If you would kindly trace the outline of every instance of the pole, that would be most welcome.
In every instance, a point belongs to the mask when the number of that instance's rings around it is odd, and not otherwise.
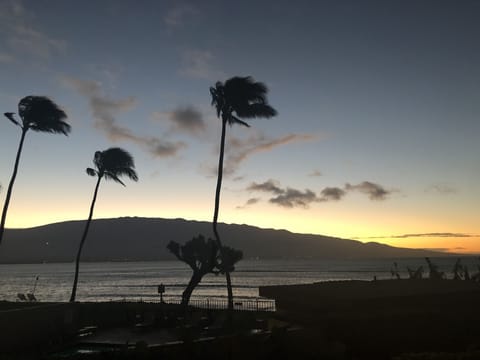
[[[34,285],[32,292],[32,294],[34,294],[36,289],[37,283],[39,279],[39,276],[36,276],[35,282]]]

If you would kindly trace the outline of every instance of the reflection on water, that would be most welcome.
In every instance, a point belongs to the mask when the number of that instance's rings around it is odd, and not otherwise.
[[[258,287],[268,285],[296,284],[335,280],[372,280],[375,275],[379,279],[388,279],[392,277],[390,270],[396,260],[402,277],[407,278],[407,266],[414,268],[422,265],[427,269],[425,261],[421,258],[415,259],[400,259],[350,261],[326,260],[242,260],[232,275],[235,296],[239,298],[254,298],[258,296]],[[180,296],[190,277],[190,269],[177,261],[160,261],[156,262],[117,262],[81,263],[77,299],[81,301],[116,300],[127,299],[158,299],[157,286],[162,282],[166,288],[165,297]],[[39,301],[68,301],[74,276],[74,263],[58,263],[56,264],[9,264],[0,265],[0,299],[15,301],[18,293],[27,293],[33,291],[36,276],[40,277],[35,290],[35,295]],[[193,297],[227,297],[224,276],[207,275],[196,290]],[[451,274],[456,258],[431,259],[441,270]],[[466,257],[461,260],[473,272],[478,271],[478,258]]]

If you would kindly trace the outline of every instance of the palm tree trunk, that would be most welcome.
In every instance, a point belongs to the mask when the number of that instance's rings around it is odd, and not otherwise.
[[[74,302],[76,297],[77,283],[78,283],[79,267],[80,260],[82,249],[86,239],[91,221],[99,187],[102,176],[99,175],[96,185],[93,198],[91,205],[88,219],[85,226],[84,230],[79,247],[76,258],[75,273],[74,281],[72,289],[71,297],[70,298],[70,302]]]
[[[219,234],[217,229],[217,225],[219,209],[220,197],[223,174],[224,148],[225,150],[225,139],[227,119],[222,117],[222,128],[220,150],[218,169],[218,173],[216,190],[215,201],[215,205],[213,221],[213,230],[220,253],[223,262],[223,250],[222,245]],[[233,310],[233,294],[230,273],[226,272],[225,274],[227,283],[228,301],[228,310]]]
[[[182,301],[181,305],[185,310],[188,305],[191,296],[193,292],[193,291],[201,281],[202,277],[201,273],[195,272],[194,272],[187,286],[182,294]]]
[[[6,217],[11,196],[13,187],[16,177],[21,154],[26,133],[28,129],[27,127],[22,128],[22,132],[19,145],[17,152],[14,168],[10,181],[7,192],[3,208],[1,221],[0,226],[0,245],[2,241],[5,228]]]

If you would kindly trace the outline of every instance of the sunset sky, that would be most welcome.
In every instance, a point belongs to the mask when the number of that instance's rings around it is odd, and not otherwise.
[[[28,132],[7,220],[7,227],[26,227],[87,217],[95,180],[85,173],[96,151],[118,145],[134,155],[139,183],[126,182],[126,187],[110,182],[102,182],[94,218],[133,216],[212,220],[220,133],[220,123],[210,104],[209,87],[234,75],[250,76],[269,85],[269,102],[280,113],[276,118],[251,120],[251,128],[232,127],[227,129],[226,170],[219,221],[386,243],[396,246],[480,253],[480,1],[384,1],[333,0],[329,1],[148,1],[108,0],[86,1],[54,0],[0,0],[0,112],[16,112],[19,99],[28,95],[47,95],[65,110],[73,132],[68,136]],[[4,118],[0,123],[0,200],[3,204],[21,131]]]

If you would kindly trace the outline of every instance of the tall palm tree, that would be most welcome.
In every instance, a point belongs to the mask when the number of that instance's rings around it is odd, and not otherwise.
[[[17,175],[18,167],[25,138],[28,130],[58,134],[68,135],[71,129],[70,125],[64,121],[67,117],[66,113],[56,105],[53,101],[46,97],[42,96],[27,96],[20,100],[18,107],[18,113],[20,117],[20,121],[15,118],[14,113],[8,112],[3,114],[13,123],[21,128],[21,135],[14,166],[13,172],[8,186],[2,213],[0,225],[0,245],[2,241],[5,228],[6,217],[14,183]]]
[[[71,302],[75,302],[79,270],[79,266],[82,249],[86,239],[91,221],[95,204],[100,183],[103,177],[106,180],[112,180],[126,186],[120,179],[121,176],[126,176],[132,180],[137,181],[138,177],[134,169],[134,161],[132,156],[126,151],[120,148],[110,148],[104,151],[99,151],[95,152],[93,161],[95,168],[87,168],[86,171],[89,176],[97,176],[97,180],[91,205],[89,214],[79,246],[76,258],[75,275],[70,301]]]
[[[217,228],[221,187],[222,183],[226,128],[227,124],[231,125],[238,124],[249,127],[249,124],[240,119],[261,118],[270,118],[277,114],[276,110],[268,104],[266,94],[268,91],[266,85],[260,82],[256,82],[251,76],[245,77],[235,77],[228,79],[225,83],[217,82],[215,86],[210,88],[212,100],[211,104],[216,108],[217,116],[222,122],[222,127],[218,168],[218,173],[215,200],[215,204],[213,220],[213,230],[218,247],[221,252],[221,258],[225,258],[225,256]],[[230,271],[225,272],[227,282],[228,300],[228,306],[229,310],[233,310],[233,295],[230,276]]]

